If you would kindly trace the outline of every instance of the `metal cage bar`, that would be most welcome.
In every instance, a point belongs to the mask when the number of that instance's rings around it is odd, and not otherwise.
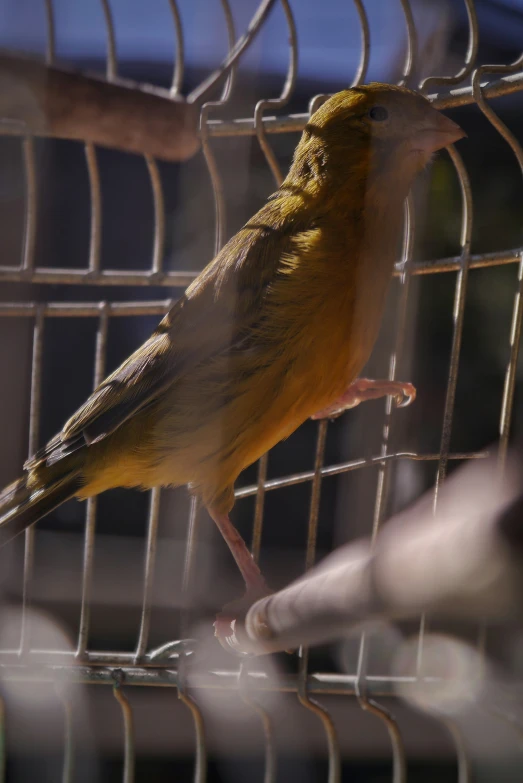
[[[235,67],[233,66],[230,71],[219,99],[214,101],[207,101],[200,109],[200,135],[204,155],[212,185],[215,210],[215,243],[214,247],[215,255],[219,252],[224,242],[226,226],[226,214],[224,190],[220,173],[209,139],[208,129],[210,111],[225,106],[232,96],[235,76]],[[220,0],[227,29],[228,47],[230,56],[235,38],[235,29],[233,17],[228,0]]]
[[[121,709],[124,733],[124,755],[122,783],[134,783],[135,775],[135,737],[133,711],[130,703],[121,686],[124,678],[119,670],[113,672],[114,677],[113,694]]]

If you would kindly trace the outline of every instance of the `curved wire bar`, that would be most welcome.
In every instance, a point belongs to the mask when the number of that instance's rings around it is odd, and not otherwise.
[[[307,648],[300,649],[300,658],[298,676],[298,684],[297,695],[300,702],[303,706],[317,716],[321,721],[326,735],[328,750],[328,776],[327,783],[341,783],[341,760],[339,742],[335,726],[331,716],[328,710],[311,697],[308,691],[308,677],[307,677],[309,653]]]
[[[101,195],[100,176],[95,146],[92,142],[85,142],[85,152],[89,183],[90,192],[91,214],[89,248],[89,253],[88,268],[90,273],[96,274],[100,271],[101,257],[101,232],[102,210]]]
[[[62,783],[72,783],[74,774],[74,760],[75,755],[74,750],[73,713],[72,703],[65,690],[62,683],[55,681],[55,691],[62,705],[64,713],[64,745],[62,769],[62,775],[61,779]]]
[[[405,748],[397,722],[391,712],[368,696],[367,675],[368,642],[366,630],[361,633],[355,688],[359,704],[362,709],[372,714],[384,723],[391,741],[393,770],[393,783],[405,783],[407,766]],[[405,342],[407,305],[412,268],[414,241],[414,207],[412,194],[410,192],[405,204],[405,220],[402,265],[401,287],[398,303],[395,346],[391,355],[388,378],[395,381],[397,369],[403,352]],[[380,465],[378,476],[371,542],[374,544],[384,516],[389,483],[391,462],[385,462]],[[382,434],[381,455],[387,457],[392,433],[393,415],[392,399],[386,398],[385,419]]]
[[[101,265],[101,246],[102,210],[100,176],[95,145],[88,141],[84,144],[90,191],[91,215],[88,268],[90,274],[99,274]],[[104,16],[106,31],[106,78],[108,82],[114,81],[117,75],[117,59],[114,27],[109,0],[100,0]]]
[[[341,783],[341,764],[339,743],[334,723],[328,710],[310,697],[308,690],[308,665],[309,653],[308,648],[301,647],[299,653],[298,689],[297,693],[300,703],[307,709],[312,712],[321,720],[327,738],[329,764],[328,783]],[[321,470],[324,458],[328,422],[324,420],[319,422],[314,469],[314,476],[312,481],[305,568],[306,572],[312,567],[315,560],[322,477]]]
[[[473,207],[471,187],[467,171],[460,155],[452,144],[447,149],[457,175],[460,186],[462,205],[461,238],[461,261],[456,283],[453,316],[454,325],[448,376],[437,473],[434,491],[433,510],[436,511],[440,489],[445,479],[448,463],[455,403],[464,320],[464,316],[470,261],[470,253],[473,219]],[[471,766],[466,745],[458,725],[450,720],[444,720],[454,742],[456,753],[459,783],[468,783],[471,779]],[[427,630],[427,617],[423,613],[419,628],[416,665],[418,676],[422,673],[424,641]]]
[[[266,161],[272,173],[277,187],[282,183],[282,175],[276,158],[267,140],[263,127],[263,111],[268,107],[281,108],[287,103],[291,96],[295,86],[297,71],[297,40],[296,29],[293,15],[287,0],[281,0],[289,33],[289,65],[284,85],[279,98],[265,101],[259,101],[255,107],[254,122],[257,138]],[[265,494],[265,485],[267,477],[268,454],[264,454],[260,459],[258,465],[258,477],[253,526],[253,531],[251,551],[254,561],[258,562],[260,551],[263,526],[263,518]]]
[[[279,109],[284,107],[290,98],[294,89],[297,73],[298,60],[297,37],[296,28],[293,14],[288,0],[281,0],[281,4],[285,14],[289,37],[289,63],[285,82],[279,98],[273,99],[260,100],[256,105],[254,115],[254,128],[261,149],[270,168],[278,187],[282,184],[283,178],[277,159],[267,139],[263,124],[263,113],[267,108]]]
[[[472,86],[465,86],[426,95],[436,109],[444,110],[474,104]],[[253,135],[255,131],[252,117],[246,117],[229,120],[212,120],[209,124],[209,135],[223,137],[245,135]],[[309,120],[309,113],[264,117],[264,126],[267,133],[285,133],[302,131]],[[523,70],[486,83],[483,86],[485,97],[490,98],[497,98],[519,92],[523,87]],[[6,127],[3,132],[8,132]]]
[[[273,722],[268,712],[257,700],[253,698],[249,692],[248,671],[250,658],[241,662],[238,677],[240,695],[244,703],[249,707],[256,712],[260,719],[262,724],[264,734],[265,754],[265,765],[263,783],[274,783],[276,776],[276,759],[275,740]]]
[[[503,470],[507,455],[516,381],[517,363],[520,347],[523,316],[523,253],[522,251],[518,279],[518,288],[515,294],[510,342],[510,354],[506,371],[500,423],[499,468]],[[519,141],[498,116],[486,101],[480,81],[483,73],[508,74],[519,71],[523,64],[523,53],[511,64],[506,66],[496,65],[485,65],[478,68],[473,74],[472,83],[474,97],[480,109],[494,127],[511,148],[514,154],[523,176],[523,149]]]
[[[475,63],[477,55],[479,42],[479,28],[474,0],[464,0],[468,19],[469,31],[469,37],[467,50],[462,68],[453,76],[442,77],[432,76],[426,78],[419,84],[419,90],[426,94],[429,88],[433,85],[438,84],[455,85],[461,82],[471,73]]]
[[[362,709],[372,714],[384,723],[390,738],[392,750],[393,783],[405,783],[407,771],[405,748],[397,722],[391,712],[368,696],[367,677],[367,666],[368,644],[367,634],[365,630],[361,634],[355,687],[359,704]],[[395,345],[391,355],[388,378],[395,381],[397,369],[403,352],[405,342],[407,305],[412,268],[414,241],[414,207],[412,194],[410,192],[405,204],[405,222],[403,248],[401,287],[398,303]],[[389,484],[391,461],[381,463],[378,475],[371,542],[373,546],[384,516]],[[392,433],[393,415],[392,399],[386,398],[385,419],[382,433],[381,456],[387,457]]]
[[[400,0],[405,20],[407,32],[407,45],[405,59],[400,80],[397,85],[407,87],[413,72],[416,64],[417,48],[417,34],[411,7],[410,0]]]
[[[124,728],[124,761],[122,783],[134,783],[135,777],[135,738],[133,714],[131,705],[121,687],[123,677],[121,671],[117,670],[113,672],[114,681],[113,688],[113,695],[118,702],[121,708]]]
[[[190,588],[196,551],[197,537],[197,530],[199,519],[199,504],[196,497],[192,495],[188,523],[188,531],[186,541],[186,548],[184,562],[184,568],[182,578],[182,593],[186,596]]]
[[[151,269],[152,274],[160,274],[162,270],[163,253],[165,240],[165,215],[163,191],[159,170],[156,162],[152,156],[144,155],[152,190],[154,213],[154,224],[153,245]],[[86,143],[86,152],[88,164],[91,192],[92,214],[90,255],[89,270],[99,272],[100,260],[101,226],[101,202],[99,173],[96,161],[96,154],[94,146],[90,143]],[[118,66],[114,22],[108,0],[101,0],[105,17],[107,41],[107,54],[106,77],[109,82],[114,81],[117,77]],[[175,0],[170,0],[170,5],[173,17],[177,42],[177,56],[173,76],[173,85],[177,84],[177,80],[181,79],[184,74],[180,72],[178,57],[181,51],[181,61],[183,69],[183,39],[181,35],[181,23]]]
[[[86,652],[90,623],[90,603],[92,583],[96,523],[96,514],[97,502],[96,498],[89,498],[87,502],[87,508],[84,537],[81,604],[77,648],[76,654],[78,658],[82,658]],[[93,388],[97,387],[103,379],[105,373],[107,342],[110,309],[107,302],[102,302],[100,306],[100,313],[96,341]]]
[[[200,709],[192,697],[178,687],[178,697],[190,711],[194,722],[196,742],[195,762],[193,780],[194,783],[205,783],[207,776],[207,753],[204,720]]]
[[[41,392],[42,362],[45,316],[44,304],[38,304],[36,308],[33,335],[33,344],[31,374],[31,385],[29,423],[28,453],[31,457],[38,448],[41,410]],[[30,633],[28,611],[30,604],[34,561],[35,527],[33,526],[25,530],[23,577],[21,608],[21,627],[20,634],[19,655],[22,656],[30,647]]]
[[[510,349],[509,358],[506,369],[499,428],[500,436],[498,454],[498,465],[499,477],[503,473],[507,457],[516,382],[517,367],[520,348],[523,317],[523,252],[521,252],[518,273],[518,283],[514,298],[510,339]],[[485,65],[478,68],[474,73],[472,79],[473,95],[481,111],[511,148],[523,175],[523,149],[519,141],[493,110],[487,102],[481,84],[481,78],[484,73],[493,73],[508,74],[517,72],[523,63],[523,54],[512,63],[506,66],[493,66]],[[481,629],[481,642],[484,649],[486,642],[486,629],[484,624]],[[515,727],[521,734],[522,729],[516,720]]]
[[[153,246],[151,270],[153,274],[160,275],[162,271],[162,267],[165,238],[165,212],[163,190],[161,179],[157,163],[151,156],[145,155],[144,157],[147,167],[152,190],[154,213],[154,229]]]
[[[258,460],[258,477],[255,504],[251,550],[252,558],[258,564],[260,552],[263,526],[263,521],[265,494],[265,486],[267,479],[268,457],[268,452]]]
[[[223,185],[216,160],[209,141],[208,121],[211,110],[225,105],[231,96],[234,83],[235,67],[233,66],[230,71],[219,100],[209,101],[203,104],[200,111],[200,124],[199,128],[203,152],[209,173],[213,190],[215,210],[215,255],[219,252],[224,242],[226,218],[226,209]],[[234,21],[228,0],[221,0],[222,7],[226,23],[227,31],[229,52],[231,52],[235,37],[235,30]]]
[[[458,777],[457,783],[469,783],[472,779],[472,767],[467,747],[466,747],[462,733],[456,722],[447,716],[438,715],[439,720],[447,729],[455,745],[457,755]]]
[[[205,783],[207,776],[207,750],[205,728],[203,716],[199,707],[192,697],[187,692],[187,653],[182,645],[178,660],[178,677],[177,681],[178,697],[190,711],[192,716],[195,732],[196,747],[194,773],[193,779],[194,783]],[[196,551],[199,504],[197,498],[193,495],[191,502],[182,580],[182,595],[187,596],[191,583],[194,566],[194,560]],[[183,608],[181,618],[181,633],[182,637],[186,634],[188,617],[186,608]]]
[[[48,66],[52,66],[55,60],[56,46],[56,31],[54,19],[54,15],[53,0],[44,0],[46,17],[47,36],[46,45],[46,63]]]
[[[382,705],[369,697],[366,678],[367,674],[367,658],[368,640],[365,630],[361,636],[355,687],[358,703],[363,710],[373,715],[385,724],[391,742],[392,752],[392,764],[393,770],[392,783],[406,783],[407,777],[407,764],[405,747],[397,721],[393,714]]]
[[[150,603],[153,581],[160,506],[161,490],[155,489],[150,492],[150,505],[148,517],[148,534],[146,546],[144,583],[142,603],[142,611],[137,646],[135,652],[135,661],[139,660],[145,653],[148,640],[151,608]],[[162,184],[157,162],[149,155],[144,155],[152,190],[154,214],[153,250],[152,254],[151,273],[161,275],[165,238],[165,210]],[[85,145],[88,158],[93,209],[91,214],[98,219],[92,221],[91,248],[90,269],[99,270],[100,261],[101,225],[101,200],[98,168],[91,162],[95,160],[95,150],[93,145]],[[175,0],[170,0],[177,44],[171,91],[171,95],[177,93],[183,77],[183,41],[180,17]],[[114,25],[108,0],[102,0],[107,32],[107,81],[113,81],[117,75],[117,58]],[[94,550],[95,501],[91,498],[88,502],[88,515],[86,525],[86,539],[83,559],[90,558],[91,567],[87,572],[91,580],[93,550]],[[84,634],[83,646],[78,649],[84,652],[88,630],[86,624],[80,625],[80,632]],[[102,380],[100,376],[96,385]]]
[[[393,453],[381,454],[367,458],[360,458],[332,465],[322,467],[320,471],[322,478],[385,463],[389,461],[396,461],[402,459],[417,461],[439,461],[439,453],[419,454],[421,453],[400,451]],[[264,482],[265,492],[310,481],[314,476],[314,471],[303,471],[305,472],[290,475],[275,479],[269,479]],[[448,458],[453,460],[476,459],[485,459],[488,455],[488,451],[479,451],[477,452],[457,452],[450,454]],[[236,499],[252,496],[258,494],[259,484],[255,484],[237,488],[234,494]]]
[[[523,315],[523,252],[522,250],[518,274],[518,285],[514,299],[512,323],[510,338],[510,354],[506,370],[499,429],[500,433],[499,460],[499,468],[501,472],[504,468],[508,450],[517,373],[517,365],[520,349]]]
[[[415,229],[414,218],[414,206],[412,193],[408,194],[405,204],[404,235],[400,279],[401,290],[399,294],[396,321],[396,333],[395,344],[390,358],[388,380],[397,380],[397,370],[403,354],[406,334],[407,312],[407,305],[412,272]],[[381,463],[379,467],[372,533],[372,541],[374,541],[384,517],[390,477],[391,462],[389,460]],[[392,432],[393,424],[396,419],[393,413],[396,409],[392,404],[391,398],[387,397],[385,403],[385,415],[380,452],[384,458],[389,457],[389,447],[392,440]]]
[[[24,166],[24,171],[26,183],[24,237],[22,264],[22,269],[25,274],[33,272],[35,267],[35,258],[37,218],[37,182],[34,143],[33,137],[29,136],[25,136],[22,143]]]
[[[442,433],[434,493],[433,508],[435,513],[437,505],[439,492],[445,478],[450,456],[450,447],[461,346],[463,331],[466,296],[471,257],[470,252],[473,218],[473,205],[471,188],[467,172],[460,155],[451,144],[447,149],[454,166],[460,186],[462,202],[461,245],[460,267],[456,282],[453,317],[454,325],[442,428]],[[416,667],[419,676],[421,672],[425,636],[427,629],[427,618],[425,614],[420,619]],[[462,768],[465,750],[462,742],[463,748],[456,746],[458,764],[464,780],[468,780],[467,774],[468,763]],[[456,725],[453,731],[453,737],[460,733]]]
[[[154,224],[153,245],[151,269],[152,274],[160,275],[162,269],[163,254],[165,239],[165,213],[162,183],[157,163],[151,155],[144,155],[152,190],[154,213]],[[100,267],[101,223],[101,198],[99,172],[96,160],[96,152],[93,143],[86,143],[86,152],[90,182],[92,211],[91,216],[91,238],[89,267],[90,271],[98,272]],[[101,0],[106,24],[107,52],[106,79],[110,82],[116,80],[118,67],[114,22],[108,0]],[[180,41],[182,41],[181,54],[183,67],[183,40],[181,36],[181,23],[175,1],[170,0],[170,5],[173,16],[177,41],[177,58],[180,50]],[[177,59],[172,80],[181,79]]]
[[[176,44],[172,78],[170,92],[172,99],[180,94],[183,82],[184,72],[184,56],[185,52],[183,30],[181,18],[176,0],[168,0],[174,27]]]
[[[355,6],[359,17],[361,34],[361,49],[360,60],[357,71],[351,84],[352,87],[357,86],[362,83],[365,79],[368,67],[370,51],[370,32],[368,18],[362,0],[353,0]]]
[[[161,492],[160,488],[155,488],[150,493],[150,506],[148,514],[148,529],[146,547],[144,573],[144,581],[141,618],[137,645],[134,659],[137,664],[144,656],[147,648],[151,614],[151,601],[155,570]]]
[[[355,87],[362,83],[366,76],[368,66],[370,50],[370,31],[367,14],[364,6],[362,0],[353,0],[360,21],[361,39],[361,48],[360,59],[356,73],[349,87]],[[311,116],[332,94],[316,94],[310,101],[308,108],[309,116]]]
[[[116,43],[114,23],[110,6],[109,0],[100,0],[104,16],[106,31],[106,43],[107,47],[106,64],[106,77],[107,81],[111,82],[115,80],[117,76],[117,64]]]
[[[440,455],[434,492],[434,511],[436,507],[439,491],[446,475],[451,436],[462,339],[464,322],[464,316],[470,261],[470,255],[473,218],[473,204],[469,176],[460,155],[452,144],[447,150],[455,169],[460,186],[462,203],[462,215],[460,243],[461,247],[461,267],[458,273],[456,283],[453,315],[454,325],[448,378],[440,446]]]
[[[187,99],[188,103],[204,103],[212,93],[216,85],[224,75],[232,70],[243,53],[250,45],[261,28],[270,11],[276,0],[262,0],[249,25],[245,34],[232,45],[227,56],[219,68],[212,73],[196,88],[189,95]]]

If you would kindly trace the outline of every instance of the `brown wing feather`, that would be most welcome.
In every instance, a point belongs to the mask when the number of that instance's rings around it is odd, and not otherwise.
[[[290,220],[275,228],[273,214],[269,223],[260,220],[264,211],[277,211],[277,206],[269,204],[245,228],[238,232],[199,276],[165,317],[151,337],[96,389],[86,402],[68,421],[61,432],[24,464],[26,469],[31,469],[44,462],[50,466],[72,452],[105,438],[136,413],[153,402],[168,387],[192,367],[223,352],[242,348],[262,314],[264,298],[285,253],[296,225]]]
[[[170,326],[183,305],[183,297],[173,307],[150,338],[113,373],[101,383],[87,400],[66,423],[62,431],[25,463],[25,469],[31,469],[44,462],[50,465],[67,455],[108,435],[120,426],[127,419],[154,399],[171,381],[170,341],[169,332]]]

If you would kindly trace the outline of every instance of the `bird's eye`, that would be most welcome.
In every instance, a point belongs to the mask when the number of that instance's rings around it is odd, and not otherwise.
[[[389,113],[385,107],[381,106],[373,106],[369,112],[369,116],[372,120],[380,122],[388,119]]]

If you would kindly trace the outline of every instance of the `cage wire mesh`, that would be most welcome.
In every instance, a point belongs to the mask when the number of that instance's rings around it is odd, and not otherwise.
[[[194,611],[217,577],[208,552],[219,558],[195,502],[159,488],[149,493],[147,510],[135,494],[126,502],[120,494],[103,510],[103,498],[72,507],[49,523],[27,530],[23,546],[12,542],[5,557],[4,614],[0,658],[7,708],[0,712],[0,781],[5,779],[12,684],[48,687],[39,715],[41,720],[52,702],[63,710],[63,782],[78,779],[77,747],[88,726],[74,718],[83,708],[72,685],[109,685],[120,709],[124,782],[135,780],[135,723],[140,709],[131,686],[160,686],[177,693],[186,712],[170,730],[192,726],[195,759],[192,780],[205,781],[208,751],[204,715],[213,706],[207,694],[222,691],[229,693],[231,708],[256,715],[259,746],[265,749],[264,781],[276,780],[278,732],[283,729],[269,694],[284,694],[318,722],[312,732],[328,762],[325,780],[340,781],[340,745],[346,748],[347,723],[336,710],[341,702],[367,712],[386,729],[392,781],[406,781],[408,747],[396,712],[398,693],[406,697],[424,675],[430,617],[409,630],[415,652],[411,671],[400,675],[386,666],[397,638],[380,643],[379,671],[373,671],[372,633],[360,631],[334,656],[301,649],[296,666],[285,660],[278,671],[266,660],[192,662],[193,647],[172,642],[194,633]],[[266,173],[254,180],[258,204],[278,185],[298,133],[326,95],[312,95],[307,112],[287,113],[296,93],[299,47],[293,2],[261,3],[251,31],[262,28],[272,5],[288,51],[288,69],[282,86],[256,101],[252,117],[245,114],[245,90],[236,98],[238,60],[221,83],[221,94],[201,106],[199,132],[203,155],[180,166],[174,174],[146,153],[144,169],[120,158],[114,165],[105,150],[86,140],[81,161],[77,142],[53,142],[67,146],[70,195],[81,187],[89,205],[89,228],[77,230],[88,243],[87,264],[41,265],[39,250],[64,219],[74,221],[75,202],[54,214],[43,196],[41,179],[49,174],[56,150],[3,117],[4,140],[24,171],[23,225],[13,218],[10,260],[19,248],[20,263],[0,266],[4,366],[13,366],[3,382],[12,416],[23,403],[25,382],[30,375],[28,453],[33,453],[82,398],[85,390],[67,394],[69,366],[87,378],[86,364],[95,355],[90,381],[96,383],[147,334],[150,323],[165,313],[171,301],[162,298],[162,290],[176,298],[198,270],[171,264],[173,235],[185,229],[173,216],[168,178],[175,176],[180,200],[190,177],[200,176],[200,189],[190,191],[193,235],[212,219],[211,191],[215,218],[214,250],[218,250],[230,234],[250,182],[236,175],[238,149],[248,170],[263,156]],[[293,546],[293,566],[275,571],[274,582],[282,584],[317,561],[319,534],[322,554],[345,537],[377,533],[389,512],[403,503],[399,465],[426,464],[409,496],[435,480],[434,503],[451,464],[484,456],[475,439],[452,450],[462,342],[466,337],[467,296],[476,270],[513,265],[510,306],[498,315],[506,327],[506,367],[504,387],[488,398],[500,411],[500,465],[506,459],[515,396],[522,317],[523,254],[520,246],[471,254],[474,202],[468,171],[458,151],[447,150],[462,201],[451,199],[451,213],[459,216],[459,254],[433,260],[420,258],[414,230],[415,198],[406,203],[405,239],[376,360],[392,380],[416,370],[412,341],[421,287],[437,275],[453,281],[453,304],[445,313],[451,333],[450,351],[445,355],[444,402],[435,439],[422,436],[423,421],[412,419],[409,430],[390,402],[348,422],[307,424],[291,448],[303,452],[293,464],[287,445],[274,458],[267,454],[237,487],[238,519],[257,560],[263,555],[262,543],[280,506],[280,520],[293,512],[304,524],[294,526],[275,557],[280,564]],[[523,55],[510,64],[477,65],[479,30],[474,0],[463,2],[468,16],[468,44],[461,63],[450,75],[421,74],[420,64],[428,57],[428,43],[421,45],[410,0],[387,6],[404,21],[405,35],[398,85],[418,86],[440,110],[476,105],[513,155],[507,166],[523,171],[523,148],[498,115],[494,99],[523,90]],[[105,262],[104,244],[108,231],[117,236],[112,250],[122,259],[129,248],[124,202],[137,190],[148,203],[142,215],[153,239],[149,253],[140,237],[139,249],[147,259],[140,269]],[[125,523],[126,514],[137,516],[132,552],[112,532],[112,553],[98,571],[97,511]],[[175,54],[169,97],[180,96],[184,82],[183,6],[169,0]],[[100,2],[106,33],[106,80],[119,82],[118,19],[108,0]],[[471,780],[471,758],[462,726],[442,711],[437,720],[450,735],[461,782]],[[372,46],[366,3],[353,1],[361,39],[361,51],[352,86],[366,82]],[[46,65],[58,65],[56,33],[58,22],[52,0],[43,3],[47,28]],[[42,568],[73,570],[81,582],[68,598],[67,579],[52,591],[42,582]],[[351,476],[353,482],[338,491],[338,511],[356,530],[340,534],[332,521],[336,511],[332,491],[324,504],[326,483]],[[125,166],[130,167],[116,201],[124,212],[104,226],[106,193]],[[64,627],[77,630],[74,641],[62,630],[48,630],[42,607],[50,611],[66,602]],[[224,34],[233,53],[239,29],[228,1],[221,0]],[[20,428],[7,422],[10,471],[22,461]],[[83,547],[66,545],[70,521],[79,522],[85,509]],[[472,629],[478,661],[484,656],[488,628]],[[353,455],[335,461],[349,425],[357,433],[348,442]],[[120,592],[106,600],[107,575],[124,580]],[[506,713],[497,718],[521,732],[517,719]],[[213,252],[195,237],[198,259]],[[65,386],[53,388],[48,378],[62,372]],[[129,591],[140,610],[130,612],[124,593]],[[180,522],[162,532],[163,521],[174,514]],[[96,641],[115,638],[121,643],[112,648]],[[473,141],[477,114],[466,127]],[[352,712],[351,733],[363,716]],[[356,487],[364,475],[371,476],[362,492]],[[140,292],[153,290],[159,299],[145,299]],[[98,608],[107,600],[110,605],[102,620]],[[131,563],[125,579],[120,561]],[[30,367],[23,358],[32,344]],[[175,592],[171,570],[180,576]],[[118,635],[126,611],[126,631]]]

